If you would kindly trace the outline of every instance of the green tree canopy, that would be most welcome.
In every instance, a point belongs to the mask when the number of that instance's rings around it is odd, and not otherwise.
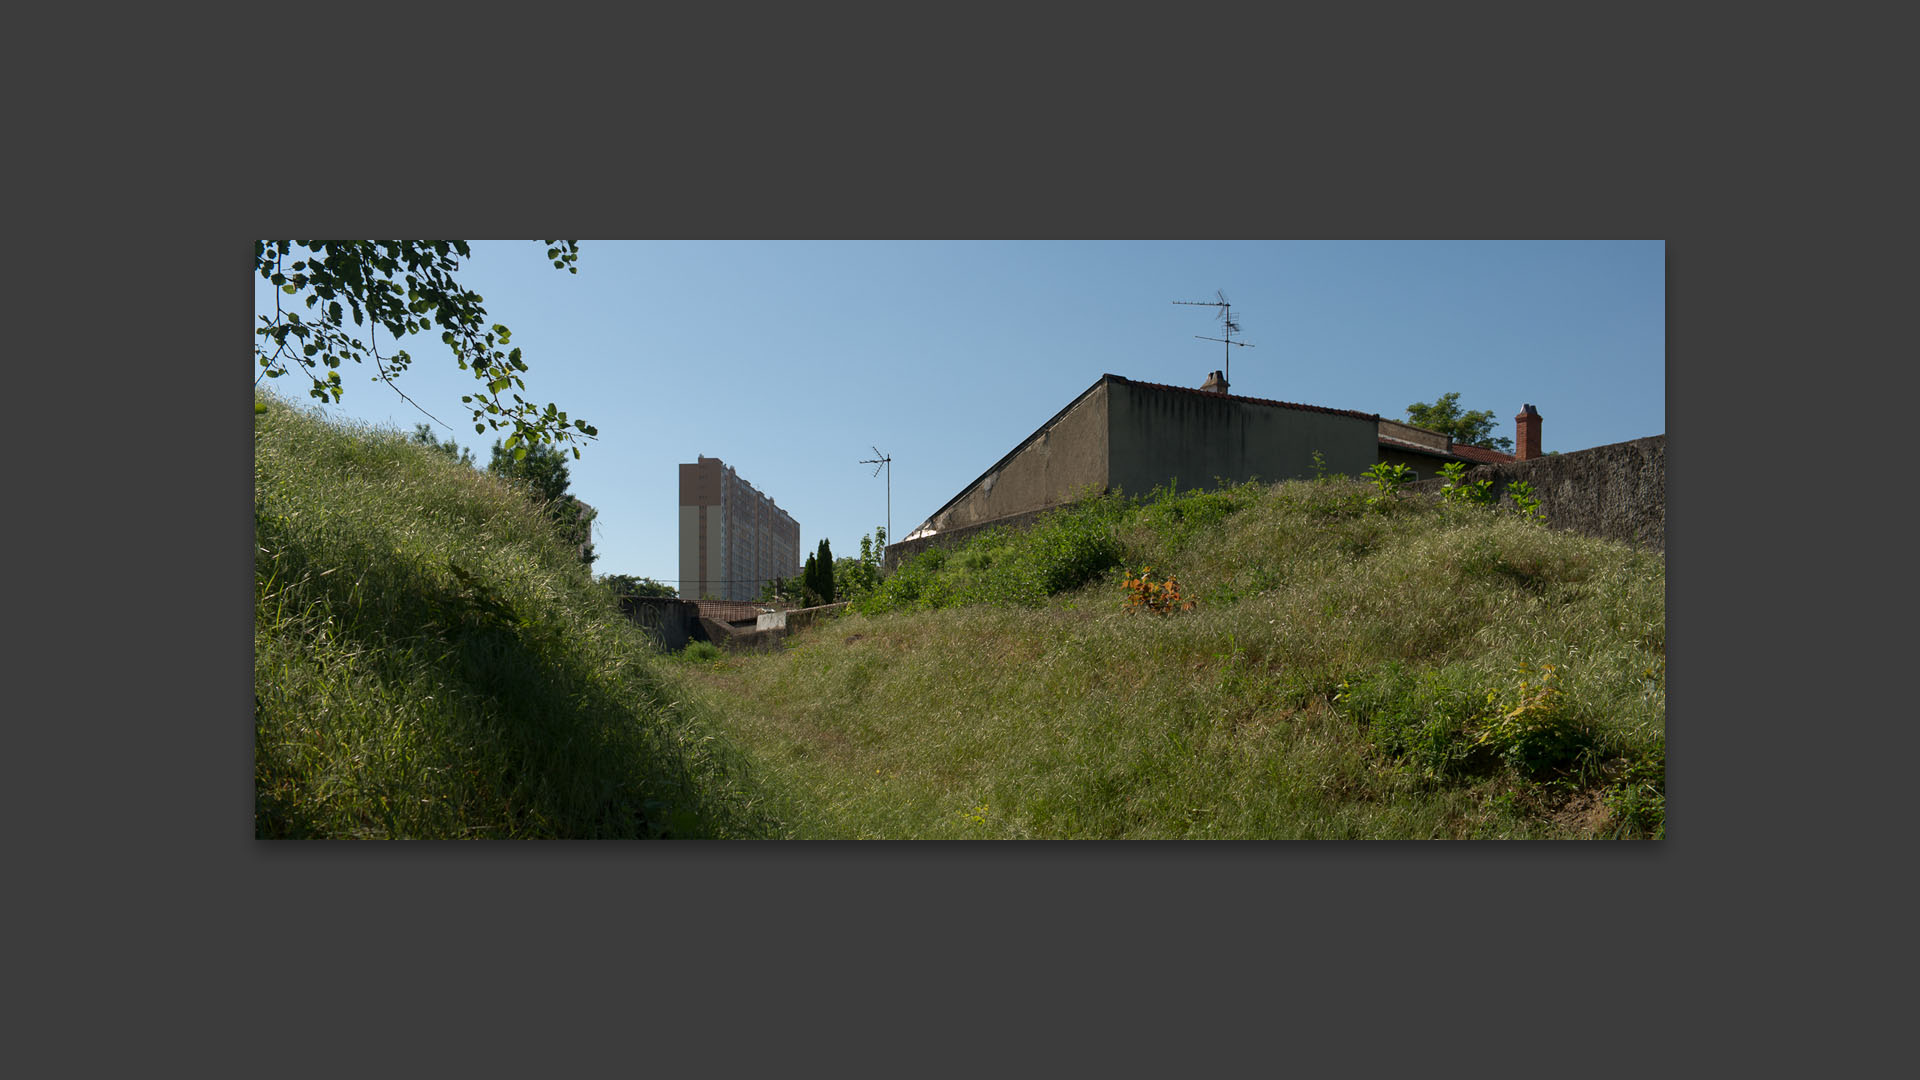
[[[820,542],[816,555],[816,572],[818,576],[815,590],[819,595],[821,603],[829,604],[835,602],[836,598],[834,575],[834,561],[829,541],[824,538]]]
[[[838,599],[852,600],[876,590],[881,582],[880,568],[885,549],[886,533],[884,526],[877,526],[873,532],[862,537],[860,555],[836,558],[834,568],[834,583]]]
[[[426,446],[468,466],[476,465],[471,449],[460,447],[452,438],[442,443],[437,437],[429,424],[421,423],[416,425],[412,439],[416,442]]]
[[[583,420],[571,420],[551,402],[542,409],[521,397],[527,366],[518,347],[503,351],[512,337],[506,325],[489,322],[481,297],[453,278],[471,249],[465,241],[270,241],[256,241],[256,272],[277,287],[274,314],[261,315],[255,350],[261,378],[278,378],[297,368],[311,379],[310,397],[338,402],[343,393],[339,370],[343,361],[372,361],[375,381],[383,382],[419,409],[393,382],[412,362],[407,350],[382,354],[377,335],[382,328],[395,339],[437,327],[462,370],[470,370],[481,385],[461,400],[471,407],[476,433],[510,428],[506,448],[568,444],[577,460],[580,440],[597,437],[597,430]],[[553,267],[577,274],[578,241],[545,241]],[[345,324],[349,313],[354,327],[367,327],[367,341],[363,342]]]
[[[639,577],[623,574],[602,575],[598,580],[617,596],[654,597],[677,598],[679,593],[671,586],[648,577]]]
[[[508,449],[502,441],[495,440],[488,472],[522,489],[536,502],[543,506],[565,542],[577,548],[583,563],[590,565],[597,557],[592,548],[591,523],[598,516],[595,509],[569,493],[570,474],[565,455],[551,445],[539,444]]]
[[[1511,453],[1513,449],[1512,437],[1491,437],[1496,414],[1490,411],[1462,411],[1459,406],[1459,392],[1450,392],[1442,395],[1433,403],[1414,403],[1407,406],[1407,424],[1448,435],[1455,443],[1492,448]]]

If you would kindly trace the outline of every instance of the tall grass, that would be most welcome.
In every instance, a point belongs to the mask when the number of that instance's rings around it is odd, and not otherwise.
[[[658,678],[646,636],[619,615],[538,509],[514,490],[395,433],[334,425],[265,394],[256,398],[255,713],[256,835],[263,837],[619,837],[780,835],[772,800],[704,715],[677,699]]]
[[[1664,836],[1664,561],[1659,555],[1539,527],[1490,510],[1447,507],[1415,495],[1373,504],[1371,487],[1339,479],[1127,500],[1101,497],[1047,517],[1028,533],[999,533],[907,563],[849,616],[799,636],[786,652],[682,670],[686,695],[701,698],[804,809],[794,825],[800,835],[866,837],[1515,837]],[[1191,613],[1123,612],[1122,576],[1148,568],[1200,602]]]

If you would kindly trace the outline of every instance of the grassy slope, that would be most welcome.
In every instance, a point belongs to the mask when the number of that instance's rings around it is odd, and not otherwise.
[[[681,682],[806,810],[794,824],[799,835],[863,837],[1505,837],[1664,835],[1664,559],[1611,543],[1544,530],[1511,517],[1408,499],[1375,509],[1361,484],[1330,481],[1161,498],[1143,508],[1099,499],[1023,535],[990,537],[900,570],[858,613],[800,636],[786,652],[682,667]],[[1145,566],[1199,600],[1196,610],[1166,616],[1123,610],[1122,566]]]
[[[654,673],[644,637],[617,613],[527,500],[484,475],[392,434],[333,426],[263,395],[256,416],[256,835],[348,837],[753,836],[780,834],[763,793],[702,716],[674,701]]]
[[[396,434],[340,428],[263,397],[256,421],[256,832],[263,836],[1390,837],[1660,835],[1664,827],[1664,562],[1659,556],[1410,499],[1373,509],[1363,486],[1342,482],[1240,488],[1147,503],[1097,499],[1023,534],[991,536],[900,570],[850,617],[800,635],[785,652],[699,664],[662,664],[519,495]],[[1123,610],[1122,566],[1176,576],[1197,609],[1165,616]]]

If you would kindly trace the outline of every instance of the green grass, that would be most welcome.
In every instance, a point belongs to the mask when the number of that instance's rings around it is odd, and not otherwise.
[[[393,433],[332,425],[263,394],[256,406],[255,715],[256,835],[263,837],[719,837],[784,835],[772,801],[706,715],[674,699],[640,630],[627,622],[529,501],[486,476]]]
[[[1371,485],[1339,479],[1130,499],[1092,496],[1022,532],[1001,532],[909,562],[841,617],[794,634],[782,651],[738,656],[698,642],[672,657],[657,654],[521,495],[396,433],[332,425],[263,395],[256,416],[256,834],[263,837],[1427,838],[1665,836],[1665,565],[1660,555],[1529,525],[1511,515],[1408,497],[1376,503]],[[1129,574],[1175,580],[1196,608],[1167,615],[1124,609]]]
[[[681,669],[675,677],[794,800],[796,835],[840,837],[1632,837],[1664,835],[1664,561],[1659,555],[1529,525],[1512,516],[1409,497],[1371,509],[1371,486],[1340,480],[1153,497],[1140,506],[1112,496],[1087,500],[1023,533],[1000,533],[910,562],[845,617],[798,636],[785,652]],[[1148,567],[1201,601],[1194,611],[1169,615],[1122,611],[1124,572]]]

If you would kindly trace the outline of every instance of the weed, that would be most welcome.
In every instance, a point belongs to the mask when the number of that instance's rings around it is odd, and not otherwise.
[[[1378,461],[1363,474],[1375,487],[1377,493],[1368,499],[1368,505],[1377,510],[1383,510],[1397,499],[1401,488],[1413,479],[1415,471],[1403,464],[1390,464]]]
[[[1516,687],[1491,689],[1484,695],[1489,714],[1481,721],[1475,745],[1488,747],[1521,776],[1535,778],[1554,768],[1570,763],[1592,744],[1592,737],[1576,723],[1560,689],[1557,667],[1543,663],[1537,679],[1523,663],[1516,669],[1521,678]]]
[[[1485,478],[1470,482],[1465,479],[1466,464],[1462,462],[1451,462],[1441,467],[1440,474],[1446,481],[1441,491],[1444,501],[1451,505],[1481,507],[1491,507],[1497,498],[1493,491],[1493,481]]]
[[[1509,496],[1513,499],[1515,511],[1521,519],[1534,524],[1544,524],[1545,518],[1539,500],[1530,484],[1524,481],[1515,480],[1508,483],[1506,490]]]
[[[1628,765],[1619,781],[1608,790],[1607,803],[1612,818],[1619,825],[1615,835],[1664,838],[1665,812],[1665,752],[1664,739],[1659,739],[1651,749],[1639,756]]]
[[[1123,582],[1128,594],[1123,606],[1126,611],[1147,611],[1164,615],[1179,611],[1189,611],[1195,609],[1196,601],[1182,596],[1177,581],[1171,577],[1162,582],[1153,581],[1150,577],[1153,568],[1145,567],[1137,577],[1129,571]]]

